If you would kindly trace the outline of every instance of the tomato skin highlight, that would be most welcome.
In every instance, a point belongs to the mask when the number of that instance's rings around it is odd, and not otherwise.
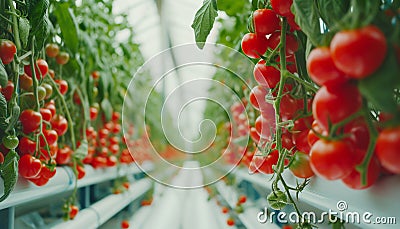
[[[396,174],[400,174],[400,150],[399,152],[400,146],[400,126],[389,128],[383,130],[378,136],[376,144],[376,154],[378,158],[381,163],[382,167],[391,172]]]
[[[335,180],[343,178],[350,174],[357,162],[355,158],[356,153],[355,152],[354,146],[345,141],[329,141],[321,139],[315,143],[311,149],[310,154],[310,164],[312,169],[315,174],[328,180]]]
[[[353,78],[360,79],[367,77],[378,69],[385,59],[387,51],[387,44],[385,36],[381,30],[378,27],[371,25],[365,27],[353,30],[344,30],[336,33],[331,42],[332,59],[337,67],[339,69],[348,75]]]

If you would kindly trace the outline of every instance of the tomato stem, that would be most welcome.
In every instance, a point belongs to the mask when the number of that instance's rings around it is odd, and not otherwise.
[[[15,7],[12,0],[8,0],[9,5],[11,10],[12,20],[13,23],[12,23],[14,34],[14,38],[15,44],[17,48],[18,51],[21,51],[21,44],[19,35],[18,24],[18,20]]]
[[[374,153],[374,151],[378,135],[378,133],[371,119],[369,114],[370,114],[368,109],[366,105],[363,108],[363,113],[366,120],[370,139],[368,146],[366,155],[365,155],[363,160],[360,164],[356,166],[356,170],[360,172],[361,178],[361,183],[363,186],[367,184],[367,177],[368,167]]]
[[[74,152],[76,149],[76,142],[74,128],[73,120],[72,119],[67,105],[65,100],[63,96],[59,90],[58,86],[53,79],[49,76],[48,78],[52,85],[57,95],[60,100],[67,118],[69,125],[69,130],[71,138],[72,148]]]

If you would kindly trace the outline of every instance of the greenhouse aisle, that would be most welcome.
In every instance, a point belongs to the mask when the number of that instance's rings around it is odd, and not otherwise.
[[[155,220],[146,220],[144,224],[139,228],[148,229],[159,228],[178,229],[183,228],[200,229],[207,228],[211,229],[216,228],[221,228],[217,221],[215,214],[213,214],[212,205],[207,201],[208,195],[205,190],[201,188],[195,189],[182,189],[156,184],[154,200],[152,210],[149,218]],[[201,172],[196,169],[188,173],[186,169],[185,172],[179,172],[172,182],[172,185],[181,186],[188,186],[201,185],[203,178]],[[185,164],[185,166],[192,166],[196,163],[190,162]]]

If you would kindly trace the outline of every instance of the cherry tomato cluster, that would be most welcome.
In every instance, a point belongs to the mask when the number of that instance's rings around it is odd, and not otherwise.
[[[292,74],[297,73],[295,54],[299,45],[296,37],[292,32],[300,29],[298,25],[294,22],[294,16],[290,10],[292,1],[271,1],[272,9],[258,9],[253,14],[253,24],[255,33],[250,33],[245,35],[242,40],[242,50],[249,58],[261,58],[255,66],[253,73],[254,79],[259,84],[252,89],[249,96],[249,100],[251,104],[260,114],[255,120],[254,126],[250,127],[250,135],[252,140],[260,146],[256,148],[254,153],[246,153],[245,157],[247,161],[251,161],[248,165],[251,172],[262,172],[268,174],[274,173],[273,166],[278,163],[279,153],[274,144],[269,146],[269,152],[263,152],[260,149],[264,148],[271,141],[276,130],[276,123],[275,110],[273,105],[273,101],[276,97],[281,76],[280,67],[280,57],[277,55],[281,48],[279,44],[281,40],[281,18],[285,17],[290,26],[290,32],[285,35],[285,53],[287,66],[287,70]],[[279,113],[281,121],[294,120],[294,127],[289,130],[288,128],[282,128],[281,143],[283,147],[291,152],[285,163],[297,177],[306,178],[314,175],[309,165],[309,155],[310,147],[307,141],[307,135],[313,120],[311,116],[305,112],[310,109],[311,99],[298,98],[294,97],[291,93],[295,85],[288,81],[283,87],[283,95],[281,98]]]

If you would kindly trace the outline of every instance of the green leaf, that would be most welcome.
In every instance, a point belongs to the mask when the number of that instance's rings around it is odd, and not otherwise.
[[[197,43],[197,46],[202,49],[204,47],[204,43],[206,40],[213,26],[215,19],[217,16],[217,7],[216,0],[204,0],[203,3],[202,7],[196,12],[194,21],[193,22],[191,26],[194,30],[195,34],[195,39]]]
[[[111,117],[113,109],[111,104],[109,100],[107,99],[109,98],[104,98],[101,103],[101,107],[103,111],[107,121],[111,119]]]
[[[372,104],[377,108],[383,111],[391,113],[396,113],[397,109],[397,105],[394,96],[394,91],[400,84],[400,78],[398,77],[399,67],[396,60],[393,50],[390,49],[388,54],[384,62],[381,66],[375,73],[368,77],[364,79],[359,81],[359,88],[361,92],[368,100]]]
[[[218,5],[218,10],[225,11],[225,13],[229,16],[234,16],[245,10],[247,10],[249,9],[245,6],[250,3],[249,2],[248,0],[225,0],[221,1],[217,1]]]
[[[343,0],[339,1],[335,0],[317,0],[317,3],[321,17],[328,27],[332,27],[342,19],[350,9],[350,0]]]
[[[5,67],[2,62],[1,60],[0,63],[0,83],[1,87],[6,87],[8,81],[8,77],[7,73],[5,69]]]
[[[0,92],[0,128],[1,130],[5,130],[7,126],[6,117],[7,119],[7,103],[5,97]]]
[[[50,25],[49,15],[47,14],[47,10],[49,6],[49,0],[33,0],[31,1],[27,1],[28,11],[28,17],[30,24],[35,26],[31,26],[31,30],[29,33],[30,42],[32,42],[32,38],[35,37],[35,50],[37,54],[44,47],[44,43],[49,33],[49,23]]]
[[[84,159],[87,156],[88,152],[88,143],[86,139],[82,140],[80,145],[78,149],[73,153],[73,157],[80,160]]]
[[[8,123],[8,125],[5,131],[6,132],[10,131],[11,130],[15,127],[16,124],[19,119],[20,111],[20,107],[16,104],[15,104],[12,110],[11,117]]]
[[[19,27],[19,31],[20,39],[24,48],[26,48],[28,43],[29,32],[30,28],[30,24],[28,19],[24,18],[20,17],[22,18],[19,18],[19,24],[18,22]]]
[[[320,25],[318,9],[316,5],[314,4],[314,0],[297,0],[293,2],[292,11],[294,11],[296,24],[298,24],[314,46],[322,46],[324,42],[324,36],[321,32]]]
[[[17,180],[18,170],[18,156],[15,150],[11,150],[7,155],[4,162],[0,167],[0,175],[4,183],[4,191],[3,196],[0,197],[0,202],[4,201],[9,195],[13,190]]]
[[[69,3],[66,2],[57,4],[54,13],[57,18],[57,23],[58,23],[62,33],[63,39],[67,47],[73,52],[77,52],[78,50],[79,43],[78,34],[78,24],[77,24],[75,16],[73,12],[69,7]]]
[[[27,1],[28,11],[28,18],[31,25],[33,25],[29,33],[30,42],[32,42],[32,38],[35,37],[35,49],[36,53],[40,52],[44,46],[44,43],[49,33],[49,25],[50,23],[47,11],[48,11],[49,0],[34,0],[30,1]]]

